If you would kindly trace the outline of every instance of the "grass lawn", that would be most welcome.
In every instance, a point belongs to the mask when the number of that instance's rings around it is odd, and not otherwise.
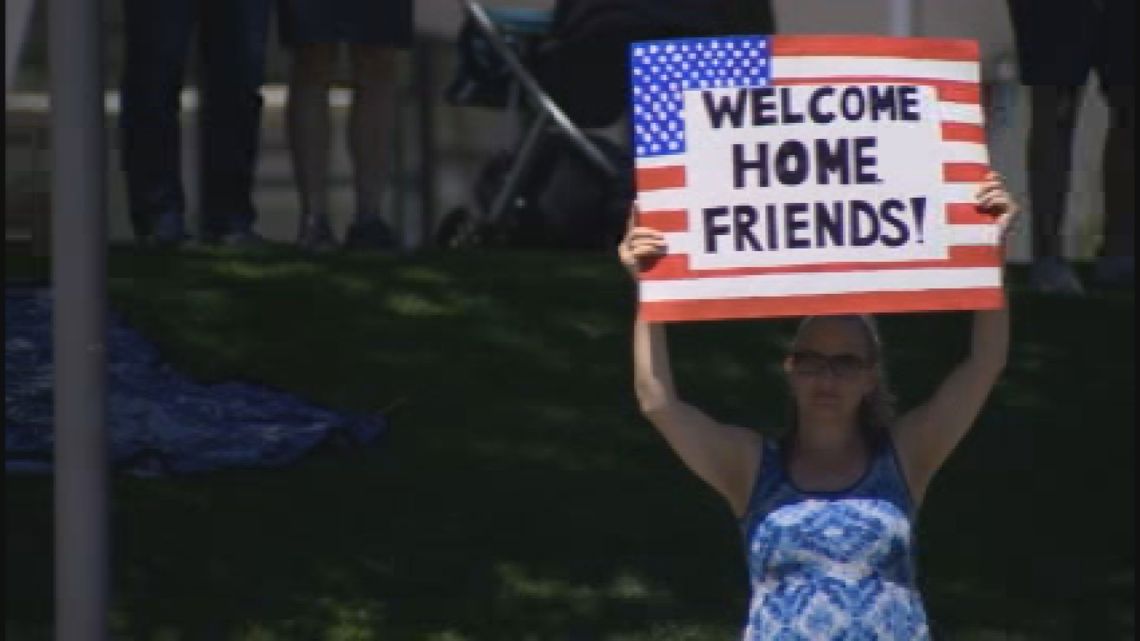
[[[145,640],[622,641],[728,641],[739,636],[748,590],[737,532],[727,507],[681,466],[633,406],[629,359],[631,287],[608,256],[531,253],[448,253],[403,257],[303,256],[282,250],[255,255],[194,251],[165,256],[118,248],[109,257],[113,307],[158,344],[171,362],[205,382],[238,379],[261,382],[336,408],[389,412],[393,429],[375,449],[315,455],[287,470],[227,472],[165,480],[117,478],[113,485],[113,623],[117,638]],[[1133,639],[1134,295],[1102,292],[1074,300],[1040,296],[1014,288],[1015,340],[1010,367],[977,425],[933,484],[919,521],[920,571],[929,610],[941,639]],[[777,365],[791,321],[701,323],[671,329],[677,383],[689,399],[721,418],[769,430],[780,426],[783,393]],[[48,478],[6,477],[5,628],[10,639],[49,639],[52,613],[51,483]],[[883,316],[891,374],[905,407],[922,398],[966,349],[968,314]],[[46,274],[45,262],[8,257],[8,279]]]

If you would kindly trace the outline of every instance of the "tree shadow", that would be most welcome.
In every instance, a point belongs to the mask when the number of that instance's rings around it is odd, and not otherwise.
[[[738,532],[723,502],[685,470],[634,407],[629,364],[630,288],[608,257],[527,253],[452,253],[412,257],[309,256],[283,251],[254,254],[191,251],[173,256],[117,249],[111,256],[110,289],[115,309],[155,342],[172,365],[205,382],[248,380],[296,393],[314,402],[352,411],[388,411],[393,425],[379,448],[313,457],[291,468],[160,480],[116,479],[113,494],[114,621],[119,637],[132,639],[641,640],[735,639],[744,620],[748,591]],[[918,525],[924,592],[943,639],[970,639],[1001,631],[1010,638],[1063,639],[1071,630],[1130,631],[1133,555],[1131,300],[1113,295],[1073,302],[1014,294],[1015,348],[1008,370],[982,417],[932,487]],[[795,321],[699,323],[669,329],[679,385],[689,399],[723,419],[767,431],[782,428],[784,384],[778,366]],[[44,479],[15,479],[5,496],[10,538],[6,547],[9,629],[45,630],[51,615],[50,484]],[[969,320],[964,313],[881,317],[893,377],[905,405],[919,401],[965,351]]]

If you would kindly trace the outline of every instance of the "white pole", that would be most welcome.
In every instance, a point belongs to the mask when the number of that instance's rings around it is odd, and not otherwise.
[[[34,5],[34,0],[5,0],[5,37],[6,93],[11,91],[14,85],[16,71],[18,67],[19,59],[24,47],[28,32],[28,28]]]
[[[889,11],[889,32],[891,36],[904,37],[917,35],[916,0],[888,0],[890,4]]]
[[[107,525],[108,443],[105,421],[106,157],[102,71],[101,0],[48,0],[48,24],[52,149],[52,252],[54,396],[55,638],[59,641],[105,641],[108,633],[108,529]]]

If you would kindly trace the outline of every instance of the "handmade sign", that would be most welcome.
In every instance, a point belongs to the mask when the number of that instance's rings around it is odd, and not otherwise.
[[[736,36],[637,42],[630,47],[633,126],[640,225],[665,231],[669,252],[641,273],[639,316],[645,320],[668,321],[825,314],[992,308],[1002,305],[999,240],[994,218],[976,210],[974,194],[989,167],[980,101],[978,47],[974,41],[850,36]]]

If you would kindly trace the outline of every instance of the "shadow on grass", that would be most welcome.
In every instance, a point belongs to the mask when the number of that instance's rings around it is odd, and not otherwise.
[[[630,286],[606,256],[451,253],[413,257],[304,256],[290,252],[149,254],[120,249],[111,254],[110,289],[115,308],[155,342],[174,365],[205,381],[246,379],[294,392],[312,401],[355,411],[389,410],[394,425],[380,448],[311,459],[296,467],[270,472],[235,471],[162,481],[116,480],[113,494],[115,630],[130,639],[277,639],[706,641],[737,638],[746,607],[747,585],[738,536],[726,507],[683,468],[634,409],[628,361]],[[1132,630],[1132,296],[1106,294],[1072,302],[1014,292],[1016,346],[1009,370],[976,427],[933,485],[920,521],[921,569],[930,612],[945,639],[1025,638],[1122,638]],[[670,329],[678,381],[686,396],[721,419],[778,430],[784,406],[778,361],[794,321],[704,323]],[[50,484],[42,479],[14,478],[6,491],[7,630],[33,639],[47,634],[51,614]],[[966,349],[968,314],[883,317],[893,378],[905,405],[921,399]]]

